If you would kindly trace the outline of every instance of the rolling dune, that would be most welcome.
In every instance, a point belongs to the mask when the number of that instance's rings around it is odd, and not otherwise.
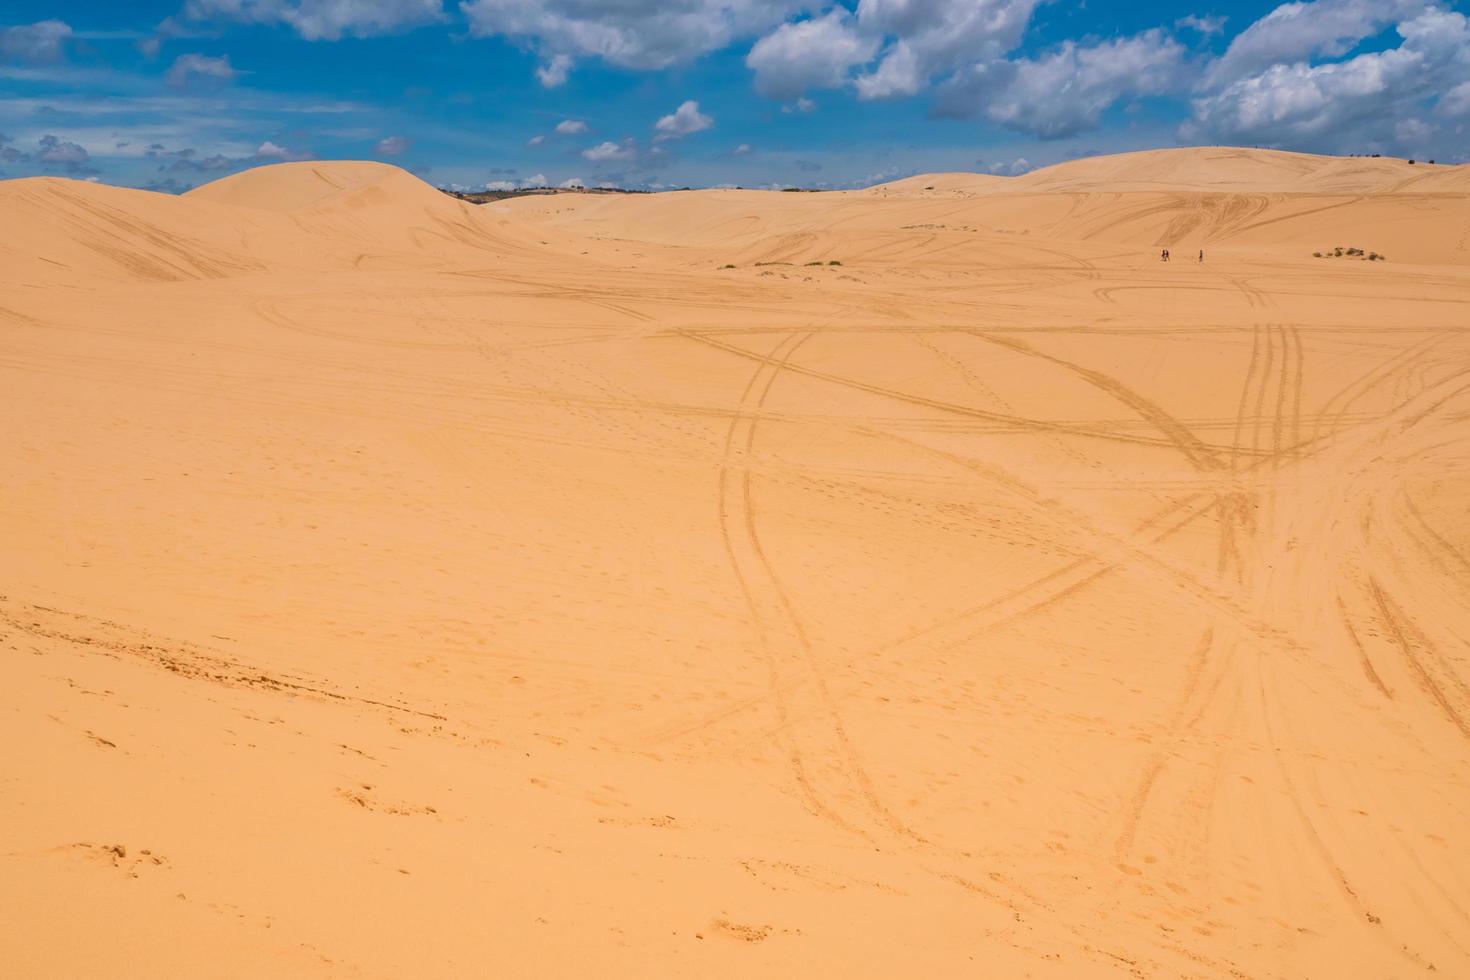
[[[0,567],[0,900],[0,975],[21,977],[912,976],[1369,978],[1470,973],[1470,168],[1207,147],[1080,160],[1017,178],[935,174],[847,193],[698,192],[530,197],[469,206],[381,163],[295,163],[259,168],[174,197],[54,178],[0,183],[0,415],[5,421]]]

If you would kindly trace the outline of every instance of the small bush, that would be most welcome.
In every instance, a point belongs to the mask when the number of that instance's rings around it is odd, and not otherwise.
[[[842,264],[839,260],[830,260],[827,264],[830,266],[841,266]]]
[[[727,264],[720,266],[720,269],[734,269],[737,267],[733,264]]]
[[[1313,253],[1313,257],[1319,258],[1323,257],[1322,253],[1319,251],[1320,252],[1315,252]]]

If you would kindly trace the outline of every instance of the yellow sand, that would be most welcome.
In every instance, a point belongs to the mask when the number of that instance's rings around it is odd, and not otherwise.
[[[475,208],[378,163],[302,163],[260,168],[177,198],[51,178],[0,182],[0,899],[0,977],[1462,977],[1470,962],[1470,169],[1211,148],[1088,159],[1013,179],[938,174],[853,193],[702,192],[526,198]],[[1388,256],[1313,258],[1342,245]]]

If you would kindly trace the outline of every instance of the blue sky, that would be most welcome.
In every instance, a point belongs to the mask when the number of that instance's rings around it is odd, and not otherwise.
[[[854,0],[846,5],[766,0],[183,0],[120,3],[7,0],[0,20],[0,176],[55,174],[175,191],[260,163],[309,158],[377,158],[403,165],[434,183],[470,187],[576,182],[637,187],[740,185],[855,186],[926,170],[977,170],[1010,173],[1086,154],[1179,144],[1228,143],[1328,152],[1369,152],[1460,161],[1470,158],[1470,23],[1453,5],[1417,0],[1314,0],[1288,4],[1231,0],[1191,11],[1154,2],[1045,3],[1034,0]]]

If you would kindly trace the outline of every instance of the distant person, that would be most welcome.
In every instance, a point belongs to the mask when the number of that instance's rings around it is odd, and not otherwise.
[[[1202,248],[1199,253],[1199,262],[1203,264],[1204,258],[1204,253]]]
[[[1161,252],[1161,261],[1166,262],[1169,260],[1169,253],[1167,249],[1163,249]]]

